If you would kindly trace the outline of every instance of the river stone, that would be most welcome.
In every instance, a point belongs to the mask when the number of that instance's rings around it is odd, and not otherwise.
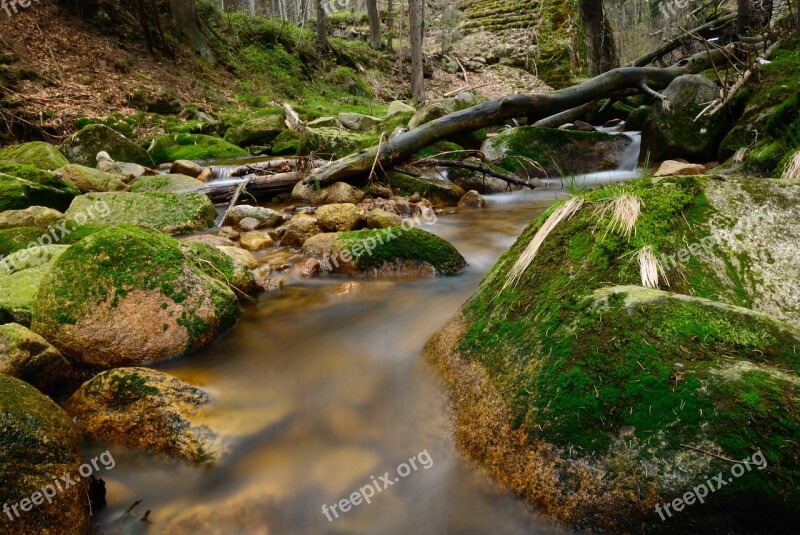
[[[42,280],[52,269],[56,261],[70,246],[64,245],[48,245],[21,249],[0,261],[0,322],[16,322],[27,326],[31,324],[32,309]],[[43,232],[45,229],[36,229],[36,232]]]
[[[0,211],[24,209],[33,206],[44,206],[60,210],[66,210],[74,197],[74,193],[57,189],[53,187],[37,183],[0,172]]]
[[[32,330],[45,337],[68,358],[77,363],[104,368],[161,360],[195,351],[208,345],[235,324],[238,314],[236,295],[223,284],[206,274],[182,252],[179,242],[158,232],[130,226],[116,226],[106,228],[79,241],[60,256],[42,281],[33,307]]]
[[[135,163],[145,166],[152,166],[153,162],[145,150],[126,138],[120,133],[105,125],[99,124],[89,124],[70,137],[62,144],[61,149],[68,160],[75,164],[92,167],[96,166],[98,153],[105,152],[115,161]]]
[[[402,113],[416,113],[416,109],[411,106],[400,101],[394,101],[389,104],[387,112],[387,116],[391,116],[395,114]]]
[[[352,275],[424,277],[439,275],[454,275],[466,266],[466,261],[450,243],[435,235],[416,228],[393,227],[386,229],[367,230],[327,234],[308,240],[301,251],[307,256],[313,256],[319,259],[322,271]]]
[[[368,213],[366,218],[367,226],[372,229],[376,229],[394,227],[400,226],[402,222],[402,219],[399,215],[392,213],[380,208],[376,208]]]
[[[225,220],[226,224],[234,225],[238,225],[240,221],[246,218],[255,218],[260,224],[260,226],[272,228],[276,227],[285,221],[285,217],[281,213],[269,208],[246,205],[237,205],[227,212]]]
[[[64,214],[54,209],[40,206],[32,206],[25,209],[19,210],[9,210],[0,213],[0,229],[19,227],[45,227],[63,218]]]
[[[398,194],[410,197],[417,194],[428,200],[435,206],[440,207],[456,205],[465,192],[462,188],[446,180],[421,178],[413,177],[404,173],[393,170],[388,173],[386,180],[387,184]]]
[[[226,285],[239,297],[255,295],[257,288],[255,280],[247,262],[241,261],[240,257],[227,254],[216,246],[201,242],[191,242],[183,248],[184,253],[193,260],[195,264],[202,272]]]
[[[192,235],[182,239],[182,243],[200,242],[209,244],[215,246],[235,247],[236,245],[232,239],[227,237],[213,234],[200,234],[196,235]],[[238,240],[239,236],[234,239]]]
[[[208,426],[196,423],[195,416],[209,404],[209,394],[170,375],[146,368],[132,367],[114,369],[102,372],[87,382],[67,400],[64,406],[88,439],[95,441],[156,452],[202,464],[213,464],[220,456],[220,445],[217,437]]]
[[[280,246],[301,246],[306,240],[322,231],[316,218],[307,214],[301,213],[297,213],[284,227],[284,232],[281,238]]]
[[[97,163],[95,168],[104,172],[123,176],[126,183],[147,174],[155,175],[155,172],[149,172],[147,168],[138,164],[125,162],[117,162],[109,159],[107,153],[101,152],[97,157]]]
[[[26,512],[19,509],[19,518],[10,519],[5,513],[0,516],[0,532],[25,534],[56,533],[67,535],[85,535],[88,529],[89,509],[86,505],[86,482],[77,476],[82,460],[80,434],[68,415],[49,398],[19,379],[0,374],[0,418],[3,430],[0,434],[0,499],[10,506],[52,484],[54,479],[68,474],[72,476],[73,485],[56,494],[51,504],[45,502]]]
[[[700,164],[692,164],[684,162],[672,160],[662,162],[654,176],[656,177],[679,176],[701,175],[705,174],[706,170],[705,166]]]
[[[586,132],[525,126],[503,130],[495,136],[487,139],[481,147],[486,162],[499,166],[508,172],[541,178],[547,176],[566,176],[610,170],[617,168],[623,154],[632,142],[631,138],[623,134],[609,134],[601,132]],[[537,163],[544,168],[544,172],[531,162]]]
[[[5,174],[59,190],[74,197],[81,193],[72,183],[65,180],[52,171],[46,171],[32,165],[4,161],[0,161],[0,172]]]
[[[66,214],[66,218],[71,218],[81,212],[86,211],[88,207],[103,201],[107,207],[107,214],[103,219],[103,223],[109,225],[135,225],[162,231],[166,233],[182,233],[207,229],[212,227],[217,217],[217,211],[207,196],[201,193],[164,193],[158,192],[130,193],[92,193],[76,197]]]
[[[370,131],[379,124],[381,123],[381,119],[376,117],[355,113],[342,112],[338,116],[338,121],[346,128],[350,130],[364,132]]]
[[[126,176],[107,173],[91,167],[73,164],[69,164],[56,171],[59,176],[73,184],[83,193],[96,192],[125,191],[129,189]]]
[[[377,135],[369,133],[360,132],[339,128],[320,127],[322,128],[306,128],[301,135],[297,154],[306,155],[312,154],[329,155],[337,158],[341,158],[350,154],[377,144]]]
[[[682,177],[632,181],[582,193],[585,205],[548,234],[518,282],[507,284],[513,267],[556,207],[536,218],[481,283],[477,291],[443,329],[430,340],[423,351],[442,373],[453,401],[457,441],[512,490],[555,517],[579,525],[603,525],[609,532],[627,532],[630,525],[660,525],[655,504],[667,503],[715,473],[730,470],[731,464],[689,447],[730,459],[747,459],[761,447],[770,465],[764,470],[752,470],[705,504],[670,518],[670,530],[714,532],[762,529],[765,514],[778,526],[799,514],[796,453],[779,445],[800,434],[800,423],[794,393],[799,385],[796,351],[800,348],[797,242],[800,222],[798,189],[746,178]],[[642,211],[629,238],[613,226],[610,203],[625,194],[639,198]],[[642,275],[636,257],[645,246],[653,248],[661,265],[658,289],[642,288]],[[575,495],[575,488],[597,489]]]
[[[459,207],[472,208],[484,208],[486,205],[485,199],[476,191],[472,190],[469,191],[459,200],[458,205]]]
[[[257,260],[252,253],[239,247],[225,246],[217,246],[219,250],[231,257],[234,261],[245,265],[250,269],[255,269],[259,265]]]
[[[0,148],[0,160],[17,163],[30,165],[43,170],[49,171],[53,171],[60,168],[69,163],[67,159],[59,150],[48,143],[44,142],[32,142],[24,144]]]
[[[287,129],[282,113],[250,120],[239,126],[231,128],[227,131],[224,137],[225,141],[241,147],[247,147],[255,145],[270,145],[280,133]]]
[[[148,153],[157,164],[173,162],[177,160],[190,160],[195,161],[224,160],[247,157],[247,151],[220,138],[198,134],[170,134],[156,138],[152,143]]]
[[[356,204],[362,201],[365,196],[364,192],[344,182],[336,182],[323,190],[323,202],[326,204],[336,204],[349,203]]]
[[[167,174],[165,175],[159,175],[142,177],[134,181],[131,185],[131,191],[136,193],[149,192],[181,192],[189,190],[197,190],[206,186],[203,182],[189,176],[176,174]]]
[[[704,162],[715,160],[725,122],[706,113],[701,118],[695,119],[710,102],[720,98],[720,89],[714,82],[701,75],[682,75],[672,81],[663,93],[665,100],[659,101],[654,105],[644,125],[642,135],[642,154],[649,150],[650,160],[659,161],[671,158],[685,158],[691,161]]]
[[[257,219],[250,217],[246,217],[246,218],[239,220],[239,229],[243,231],[251,231],[256,230],[261,226],[261,222]]]
[[[0,324],[0,374],[10,375],[26,382],[43,392],[51,392],[55,390],[72,376],[72,369],[69,363],[58,350],[51,345],[42,337],[17,323]]]
[[[256,231],[252,231],[243,233],[240,238],[240,245],[244,250],[256,252],[274,246],[274,240],[267,232],[254,230]]]
[[[170,168],[170,174],[185,175],[194,178],[199,177],[203,171],[203,167],[192,161],[188,160],[178,160],[173,162]]]
[[[364,212],[354,204],[350,203],[324,205],[317,209],[316,216],[320,227],[325,231],[331,232],[346,231],[352,230],[362,219]]]

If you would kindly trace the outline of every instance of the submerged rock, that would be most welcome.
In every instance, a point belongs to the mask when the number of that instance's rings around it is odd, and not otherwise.
[[[78,477],[81,460],[79,432],[67,414],[50,399],[26,383],[15,378],[0,374],[0,417],[3,429],[0,438],[0,498],[11,507],[28,498],[27,510],[17,507],[18,517],[11,511],[12,519],[5,513],[0,516],[0,531],[7,533],[56,533],[68,535],[84,535],[88,530],[89,510],[86,504],[86,481]],[[57,493],[53,480],[63,483],[60,476],[69,476],[73,484]],[[52,503],[48,503],[41,494],[47,485]],[[40,505],[31,505],[31,496],[39,493]]]
[[[161,453],[199,463],[212,463],[218,459],[220,453],[217,438],[209,427],[194,422],[193,417],[209,403],[209,397],[207,393],[170,375],[146,368],[118,368],[102,372],[86,383],[68,399],[64,406],[88,439]]]
[[[195,351],[209,344],[234,324],[238,315],[237,298],[226,285],[209,276],[182,252],[179,242],[158,232],[129,226],[117,226],[104,229],[81,240],[61,255],[41,282],[33,308],[32,330],[43,336],[71,360],[81,364],[105,368],[159,360]]]
[[[44,142],[31,142],[24,144],[0,148],[0,160],[22,164],[27,164],[46,171],[53,171],[60,168],[69,163],[67,159],[59,150],[48,143]]]
[[[72,375],[72,367],[60,352],[40,336],[21,325],[16,323],[0,324],[0,374],[10,375],[26,382],[43,392],[52,392],[64,384]]]
[[[705,504],[669,518],[670,528],[718,532],[779,526],[800,512],[800,495],[792,483],[800,470],[795,452],[781,446],[800,434],[800,422],[794,397],[799,384],[797,352],[800,347],[800,310],[797,306],[798,266],[789,259],[797,254],[798,190],[749,179],[689,178],[642,180],[584,193],[586,204],[547,235],[517,282],[508,284],[514,267],[558,205],[536,219],[485,278],[477,292],[426,346],[425,355],[441,370],[454,404],[456,434],[465,451],[490,469],[507,486],[556,517],[577,525],[624,533],[633,525],[660,525],[655,505],[670,502],[718,472],[729,473],[732,465],[719,457],[768,464],[747,470],[734,483],[709,497]],[[641,212],[626,235],[624,222],[613,215],[618,205],[629,207],[636,197]],[[641,287],[644,282],[658,285],[662,290]],[[758,215],[760,205],[770,214]]]
[[[145,150],[126,138],[120,133],[105,125],[99,124],[89,124],[74,134],[62,144],[61,149],[68,160],[73,163],[94,168],[97,162],[96,157],[100,152],[106,152],[114,160],[120,162],[128,162],[152,167],[153,161]]]
[[[103,219],[103,223],[109,225],[135,225],[158,230],[167,233],[181,233],[207,229],[212,227],[217,217],[217,213],[212,202],[203,193],[164,193],[160,192],[122,193],[92,193],[76,197],[66,214],[69,219],[99,203],[105,203],[107,215]]]

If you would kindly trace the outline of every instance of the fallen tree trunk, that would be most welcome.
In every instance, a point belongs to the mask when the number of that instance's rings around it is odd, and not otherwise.
[[[236,177],[241,177],[260,172],[286,172],[296,170],[304,170],[319,167],[329,162],[326,160],[316,159],[312,160],[304,157],[295,158],[277,159],[243,165],[235,168],[229,174],[229,176]]]
[[[502,123],[517,117],[527,117],[532,122],[587,103],[605,98],[621,90],[630,88],[639,89],[643,83],[652,88],[662,89],[680,75],[702,72],[713,65],[718,66],[728,61],[729,47],[696,54],[670,67],[665,68],[643,67],[623,67],[609,71],[578,85],[547,94],[516,94],[492,100],[445,116],[413,129],[377,146],[355,153],[316,169],[305,181],[309,183],[317,182],[323,186],[339,181],[368,176],[376,161],[385,169],[389,168],[426,147],[451,137]]]
[[[532,189],[541,185],[537,182],[533,182],[508,174],[498,172],[484,165],[475,163],[456,160],[430,159],[425,159],[413,162],[413,165],[417,165],[437,167],[459,168],[481,173],[504,181],[509,184]]]
[[[268,175],[258,176],[251,178],[245,187],[242,194],[248,194],[257,199],[274,196],[280,193],[285,193],[290,192],[296,184],[308,176],[307,172],[299,171]],[[216,186],[212,183],[205,187],[194,191],[206,194],[214,203],[227,202],[236,192],[240,182]]]
[[[533,123],[533,126],[551,128],[557,128],[562,125],[567,123],[571,123],[581,118],[596,105],[596,101],[592,101],[577,107],[556,114]]]

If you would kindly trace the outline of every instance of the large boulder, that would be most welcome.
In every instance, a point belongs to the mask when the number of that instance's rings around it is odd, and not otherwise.
[[[350,130],[364,132],[372,131],[375,127],[381,123],[381,119],[376,117],[371,116],[358,113],[343,112],[338,115],[338,121],[346,128]]]
[[[362,201],[365,196],[364,192],[344,182],[338,182],[322,189],[317,189],[314,185],[306,184],[301,181],[294,186],[291,196],[294,201],[312,204],[334,204],[347,203],[356,204]]]
[[[226,142],[243,147],[247,147],[255,145],[270,145],[280,133],[287,129],[282,112],[281,114],[271,115],[256,119],[250,120],[239,126],[231,128],[225,134],[224,139]]]
[[[197,134],[171,134],[156,138],[152,143],[148,152],[156,164],[173,162],[179,160],[205,161],[234,159],[248,156],[248,152],[243,149],[220,138]]]
[[[752,462],[733,483],[708,497],[706,503],[668,519],[670,530],[714,533],[777,530],[800,512],[800,494],[794,484],[800,470],[800,455],[784,445],[800,436],[800,419],[796,398],[800,366],[795,349],[800,343],[797,267],[798,190],[762,181],[698,177],[638,181],[592,191],[549,210],[532,223],[486,277],[475,294],[425,347],[425,355],[440,369],[452,397],[459,443],[513,490],[558,519],[611,532],[630,532],[630,526],[663,527],[655,506],[671,502],[718,472],[731,474],[731,460]]]
[[[54,222],[63,218],[64,214],[54,209],[40,206],[32,206],[25,209],[19,210],[11,210],[0,212],[0,229],[20,227],[44,227],[49,225]]]
[[[513,173],[520,173],[526,176],[542,177],[547,176],[567,176],[615,169],[619,164],[623,154],[632,142],[631,138],[623,134],[609,134],[601,132],[585,132],[524,126],[504,130],[484,142],[481,148],[486,161]]]
[[[66,191],[6,174],[0,173],[0,212],[8,210],[24,209],[33,206],[43,206],[63,211],[68,207],[75,195],[72,191]]]
[[[193,421],[193,417],[209,403],[209,394],[170,375],[146,368],[135,367],[131,368],[118,368],[100,373],[86,383],[68,399],[64,406],[86,437],[90,440],[162,453],[197,463],[211,463],[218,459],[220,447],[215,434],[206,426]]]
[[[150,176],[142,177],[131,183],[131,191],[136,193],[151,192],[176,192],[196,190],[205,187],[205,183],[189,176],[178,174],[166,174],[164,175]]]
[[[88,531],[89,509],[86,504],[87,481],[78,475],[82,463],[80,433],[67,414],[50,399],[28,384],[18,379],[0,374],[0,419],[2,426],[0,437],[0,501],[8,505],[11,512],[0,515],[0,531],[7,533],[33,534],[54,533],[69,535],[83,535]],[[69,477],[73,484],[58,491],[53,482],[64,483],[61,477]],[[11,508],[17,506],[16,514]],[[32,503],[35,496],[38,503]],[[50,497],[44,500],[43,494]]]
[[[98,153],[106,151],[113,161],[134,163],[146,166],[153,166],[153,161],[145,150],[128,139],[118,132],[103,124],[89,124],[71,136],[62,144],[61,149],[68,160],[73,163],[93,168],[97,162],[96,158]]]
[[[699,163],[715,160],[725,122],[717,117],[706,114],[697,119],[698,115],[713,101],[720,98],[720,89],[714,82],[701,75],[682,75],[671,82],[663,93],[664,99],[655,104],[643,127],[641,152],[643,156],[649,151],[650,160],[659,161],[671,158],[683,158]]]
[[[320,227],[316,218],[310,215],[302,213],[297,213],[282,229],[281,246],[301,246],[308,239],[313,236],[322,232]]]
[[[34,240],[31,247],[21,249],[0,261],[0,322],[15,322],[30,326],[33,306],[42,280],[49,273],[56,261],[70,246],[64,245],[56,245],[38,246]],[[43,228],[37,230],[43,233]]]
[[[421,276],[452,275],[457,273],[466,266],[466,261],[450,243],[435,235],[419,229],[403,226],[389,228],[324,234],[315,236],[304,243],[303,254],[319,258],[322,271],[352,275],[381,276]]]
[[[306,155],[310,154],[327,155],[337,158],[341,158],[350,154],[377,144],[377,136],[369,133],[357,132],[345,129],[327,128],[306,128],[301,136],[298,150],[299,154]]]
[[[95,168],[74,164],[69,164],[57,170],[58,176],[72,184],[79,189],[81,193],[98,192],[121,191],[128,191],[127,178],[125,175],[106,173]]]
[[[240,297],[254,295],[257,291],[257,286],[248,261],[243,261],[241,257],[228,254],[216,246],[201,242],[191,242],[184,246],[184,251],[204,273],[226,285]],[[242,252],[247,254],[247,250]]]
[[[21,379],[43,392],[51,392],[63,386],[65,380],[72,379],[72,370],[71,366],[61,353],[43,338],[20,324],[14,323],[0,325],[0,373]]]
[[[0,148],[0,160],[23,164],[27,164],[48,171],[53,171],[60,168],[70,162],[67,159],[59,150],[48,143],[44,142],[31,142],[19,145]]]
[[[0,161],[0,172],[12,176],[42,185],[51,187],[73,196],[79,195],[80,191],[70,182],[65,180],[54,172],[43,170],[28,164],[23,164],[4,161]]]
[[[76,197],[65,214],[68,219],[75,217],[80,213],[85,213],[90,206],[95,206],[99,203],[105,203],[107,215],[102,219],[105,225],[135,225],[155,229],[167,233],[183,233],[207,229],[212,227],[217,217],[217,212],[213,204],[206,195],[199,193],[172,193],[150,192],[140,193],[111,192],[107,193],[92,193]]]
[[[104,368],[165,359],[197,350],[209,344],[234,324],[238,315],[236,296],[226,285],[207,275],[192,259],[182,252],[179,242],[158,232],[129,226],[115,226],[104,229],[81,240],[62,254],[42,281],[33,307],[32,330],[42,335],[70,359],[81,364]]]

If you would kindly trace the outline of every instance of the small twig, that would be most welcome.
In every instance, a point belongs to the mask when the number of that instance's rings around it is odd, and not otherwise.
[[[751,464],[750,462],[742,460],[742,461],[733,460],[698,448],[685,444],[681,444],[681,446],[716,458],[735,464],[741,464],[739,463],[747,464]]]
[[[377,166],[379,161],[379,157],[381,153],[382,144],[384,139],[385,133],[382,133],[379,138],[378,143],[378,147],[374,161],[368,178],[368,182],[371,183],[375,174],[375,170]]]
[[[459,168],[482,173],[502,180],[514,185],[525,187],[532,189],[538,187],[538,184],[533,183],[508,174],[498,172],[486,166],[474,163],[455,160],[440,160],[427,158],[415,161],[409,165],[415,165],[441,167],[450,167]]]
[[[135,507],[136,507],[142,502],[141,498],[140,500],[135,501],[125,512],[126,515],[131,513]]]
[[[471,85],[466,85],[444,94],[443,97],[448,98],[461,92],[466,91],[470,91],[481,88],[487,86],[491,84],[491,82],[487,82],[482,84],[470,86]]]

